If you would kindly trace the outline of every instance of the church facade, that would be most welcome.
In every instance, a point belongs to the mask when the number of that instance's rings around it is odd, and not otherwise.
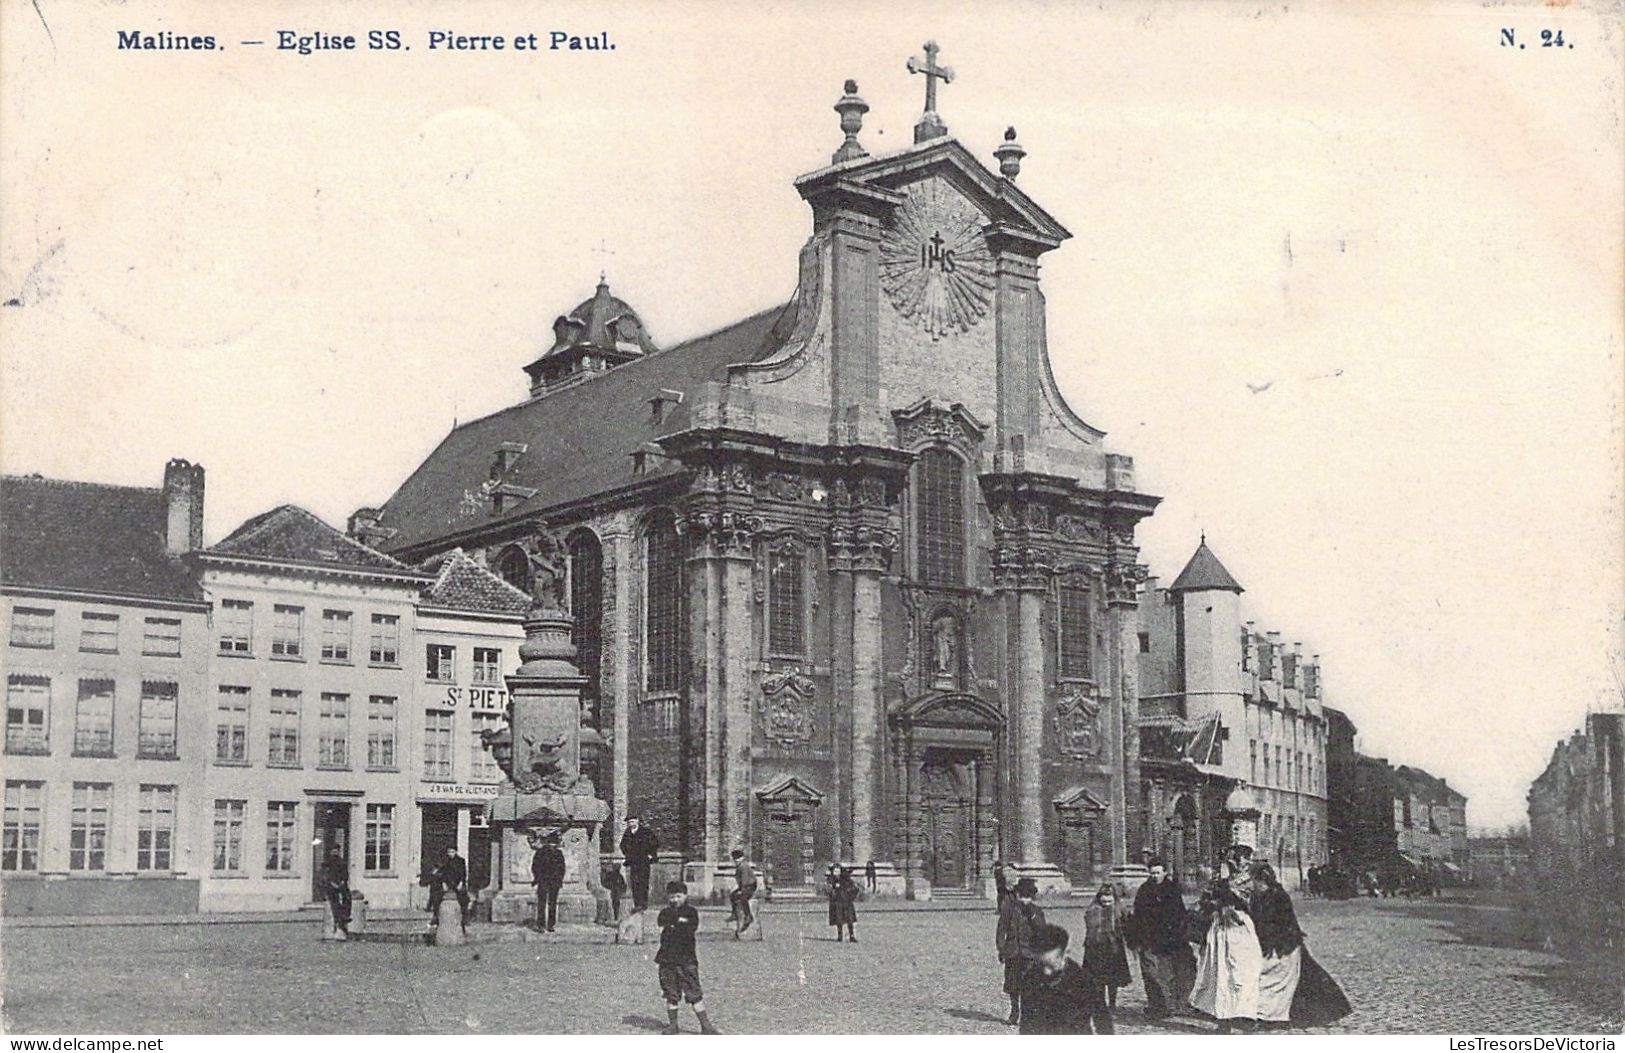
[[[567,549],[579,667],[588,681],[582,716],[600,747],[588,767],[614,821],[637,814],[706,888],[734,846],[752,853],[777,889],[814,884],[828,862],[876,863],[885,889],[917,896],[981,892],[1000,858],[1049,888],[1086,887],[1138,854],[1142,830],[1138,688],[1139,523],[1158,501],[1136,490],[1133,465],[1063,401],[1051,372],[1039,262],[1071,235],[1017,184],[1023,151],[1010,130],[989,167],[951,136],[935,110],[935,47],[918,68],[932,88],[912,146],[876,157],[859,144],[864,103],[852,82],[836,106],[845,136],[830,163],[794,180],[812,218],[790,302],[686,343],[662,348],[608,284],[554,323],[551,343],[528,365],[522,402],[456,428],[381,507],[358,510],[349,523],[355,537],[413,564],[458,547],[516,586],[529,589],[539,534]]]

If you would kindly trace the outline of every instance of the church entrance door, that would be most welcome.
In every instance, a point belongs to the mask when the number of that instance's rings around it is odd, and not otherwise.
[[[974,868],[971,860],[976,846],[971,833],[975,807],[974,776],[966,759],[953,754],[939,754],[929,758],[922,771],[922,806],[926,838],[925,860],[928,879],[934,888],[964,888]]]
[[[802,853],[803,831],[803,817],[791,814],[768,814],[764,862],[771,887],[780,888],[800,886],[805,883]]]

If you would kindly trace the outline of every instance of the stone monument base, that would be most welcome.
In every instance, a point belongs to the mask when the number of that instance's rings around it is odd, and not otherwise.
[[[1012,888],[1020,878],[1031,878],[1037,886],[1038,895],[1069,894],[1073,888],[1072,881],[1059,866],[1049,863],[1033,864],[1015,863],[1006,865],[1008,885]]]

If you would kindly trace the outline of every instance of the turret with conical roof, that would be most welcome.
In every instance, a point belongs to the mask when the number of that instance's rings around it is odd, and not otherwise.
[[[554,342],[551,348],[524,368],[530,379],[530,397],[535,398],[562,387],[577,383],[658,350],[634,309],[612,293],[602,273],[594,295],[553,322]]]
[[[1169,587],[1168,592],[1175,593],[1211,590],[1229,591],[1239,594],[1245,591],[1206,544],[1204,533],[1197,549],[1184,568]]]

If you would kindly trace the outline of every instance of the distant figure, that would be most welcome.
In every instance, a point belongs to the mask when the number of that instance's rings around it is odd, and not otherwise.
[[[1010,891],[1006,866],[1002,860],[994,860],[992,871],[996,893],[996,908],[1010,895]]]
[[[995,940],[1004,975],[1003,989],[1010,999],[1010,1013],[1007,1023],[1013,1026],[1022,1023],[1022,979],[1030,963],[1033,950],[1033,936],[1037,929],[1045,924],[1044,914],[1035,902],[1037,887],[1033,879],[1024,877],[1017,881],[1011,893],[1000,904]],[[1062,952],[1064,956],[1065,943],[1063,939]]]
[[[873,892],[877,891],[878,884],[877,869],[875,860],[871,859],[866,862],[865,869],[865,874],[866,884],[868,891]]]
[[[642,827],[638,816],[628,816],[620,847],[628,871],[634,910],[645,910],[648,904],[650,869],[657,860],[659,844],[652,830]]]
[[[560,846],[558,834],[550,834],[535,851],[532,862],[532,875],[536,886],[537,902],[536,926],[539,931],[554,932],[557,920],[558,898],[565,878],[566,862]]]
[[[601,883],[611,897],[613,916],[617,923],[620,921],[621,901],[627,890],[627,884],[618,866],[609,865],[603,868],[601,876]]]
[[[735,887],[730,894],[730,899],[733,910],[732,919],[735,925],[734,939],[738,939],[750,926],[754,920],[750,904],[751,899],[757,888],[757,880],[752,866],[742,849],[734,848],[731,853],[734,867]]]
[[[667,882],[668,905],[659,912],[657,922],[661,930],[660,947],[655,957],[660,985],[667,1009],[668,1025],[662,1034],[679,1035],[678,1012],[681,1002],[685,999],[692,1007],[704,1034],[721,1034],[710,1022],[704,1005],[696,949],[696,935],[699,924],[698,912],[687,901],[687,887],[682,881]]]
[[[1139,955],[1147,1002],[1147,1016],[1158,1020],[1184,1008],[1194,979],[1195,960],[1185,936],[1187,913],[1177,880],[1158,859],[1150,864],[1150,876],[1136,894],[1126,936]]]
[[[442,898],[448,892],[454,894],[460,906],[462,924],[465,929],[468,920],[469,896],[467,885],[467,862],[459,855],[455,846],[448,846],[444,862],[436,869],[431,887],[431,926],[437,927],[439,923],[438,914],[441,900],[434,895],[436,885]]]
[[[1066,957],[1069,934],[1060,926],[1040,923],[1033,930],[1030,942],[1030,963],[1022,972],[1019,991],[1021,1010],[1019,1029],[1021,1034],[1067,1034],[1112,1033],[1111,1019],[1099,1015],[1104,1006],[1100,999],[1099,984],[1089,977],[1087,968]]]
[[[352,914],[352,894],[348,881],[348,868],[342,858],[335,854],[329,856],[323,870],[323,883],[326,899],[330,909],[336,931],[348,939],[348,928]]]
[[[837,943],[842,941],[844,931],[852,944],[857,942],[854,928],[856,917],[855,904],[862,892],[852,879],[850,868],[832,868],[829,889],[829,924],[837,930]]]
[[[1110,1014],[1115,1008],[1117,988],[1130,985],[1132,977],[1127,958],[1125,941],[1120,927],[1115,891],[1110,884],[1103,884],[1085,913],[1086,932],[1083,956],[1083,964],[1091,982],[1101,986],[1109,1034],[1111,1021]]]

